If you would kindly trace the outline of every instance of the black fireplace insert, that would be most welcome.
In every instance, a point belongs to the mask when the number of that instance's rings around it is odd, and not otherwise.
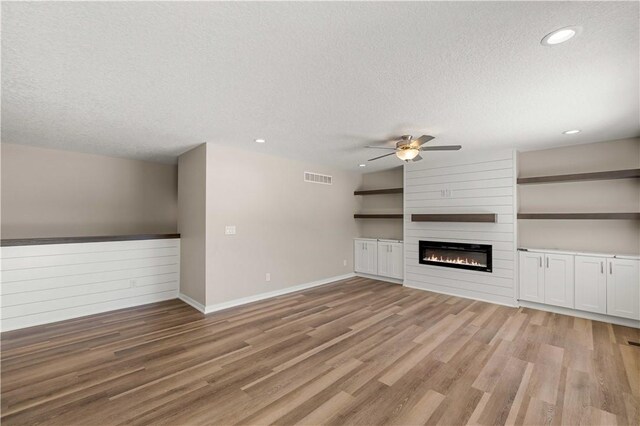
[[[420,240],[419,243],[419,263],[444,267],[481,271],[488,272],[492,272],[492,245],[472,244],[449,242],[427,241]]]

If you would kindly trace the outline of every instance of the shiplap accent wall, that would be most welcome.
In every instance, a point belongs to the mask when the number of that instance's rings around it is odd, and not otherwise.
[[[162,239],[156,240],[61,244],[6,247],[1,247],[1,330],[5,331],[47,323],[174,298],[178,296],[180,261],[180,239]]]
[[[515,306],[516,304],[516,219],[517,209],[515,183],[516,153],[512,149],[480,153],[427,153],[423,161],[406,164],[405,169],[404,198],[405,286]],[[493,246],[493,272],[471,271],[419,264],[418,257],[419,240],[446,241],[469,243],[489,244]],[[497,223],[469,223],[411,222],[411,215],[420,213],[497,213]]]

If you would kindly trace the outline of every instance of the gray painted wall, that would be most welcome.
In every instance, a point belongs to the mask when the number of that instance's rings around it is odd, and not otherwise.
[[[174,233],[177,228],[177,166],[156,163],[3,143],[1,147],[1,175],[2,181],[1,200],[2,238],[16,238],[157,233]]]
[[[207,213],[206,224],[207,246],[206,295],[207,305],[213,305],[353,272],[353,239],[358,231],[352,214],[356,211],[356,200],[352,192],[360,185],[360,176],[354,173],[335,170],[326,167],[259,153],[207,143]],[[302,180],[305,170],[333,176],[333,185],[307,183]],[[236,225],[237,234],[229,236],[224,234],[226,225]],[[271,273],[271,282],[265,282],[265,273]]]
[[[182,237],[181,292],[198,302],[209,307],[351,273],[353,272],[353,239],[357,234],[357,224],[352,215],[358,210],[358,203],[352,192],[360,186],[360,175],[284,158],[212,144],[206,144],[184,154],[179,158],[179,227]],[[307,183],[302,180],[305,170],[333,176],[333,185]],[[225,226],[236,226],[236,235],[225,235]],[[270,281],[266,281],[267,272],[271,275]]]
[[[206,266],[206,205],[207,201],[206,194],[206,145],[203,144],[181,155],[178,160],[178,230],[181,235],[181,245],[180,292],[202,305],[206,304],[205,282]]]

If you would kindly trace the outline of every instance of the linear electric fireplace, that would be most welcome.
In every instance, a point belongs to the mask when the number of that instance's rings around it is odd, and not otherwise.
[[[419,263],[444,267],[490,272],[492,271],[492,245],[472,244],[449,242],[425,241],[420,240],[419,243]]]

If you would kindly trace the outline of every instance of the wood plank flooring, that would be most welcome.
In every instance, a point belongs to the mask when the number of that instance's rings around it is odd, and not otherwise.
[[[103,425],[306,424],[392,424],[497,425],[501,424],[634,425],[640,424],[640,348],[626,342],[640,340],[639,330],[523,308],[517,309],[411,289],[368,279],[355,278],[305,291],[279,297],[205,316],[176,300],[2,334],[1,424]]]

